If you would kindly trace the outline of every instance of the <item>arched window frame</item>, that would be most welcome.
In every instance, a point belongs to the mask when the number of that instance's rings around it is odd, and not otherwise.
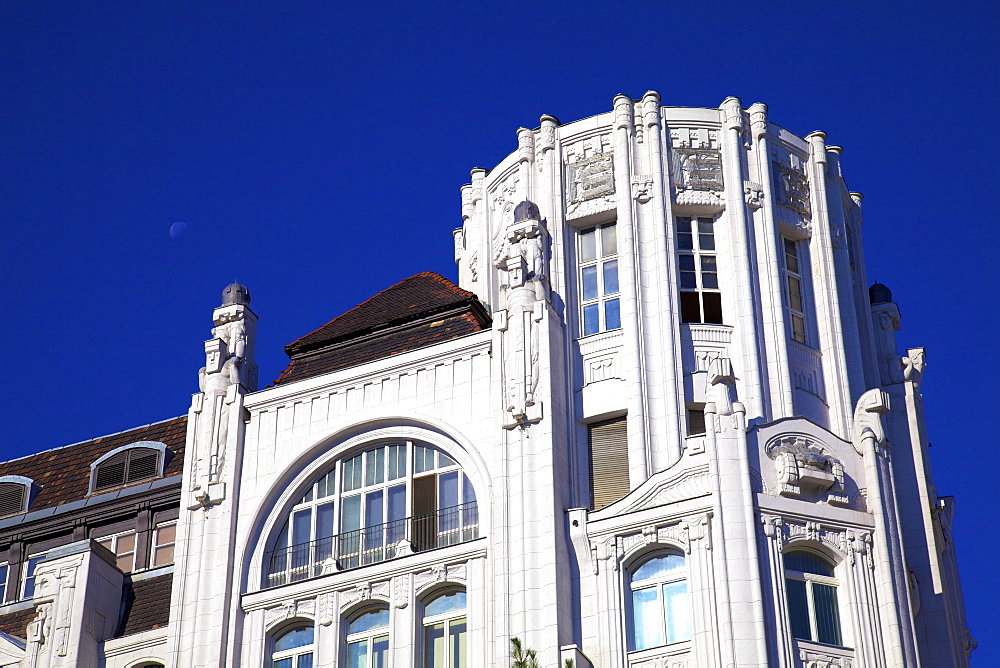
[[[7,517],[22,514],[27,512],[34,498],[37,494],[38,489],[31,478],[17,475],[5,475],[0,477],[0,485],[7,487],[10,498],[4,495],[4,504],[0,508],[0,517]],[[20,491],[20,500],[16,499],[13,495]]]
[[[355,609],[344,616],[343,628],[345,636],[344,657],[346,666],[365,668],[384,668],[390,664],[391,608],[388,603],[379,601]],[[351,626],[372,613],[384,613],[385,624],[352,631]],[[364,646],[364,654],[359,656],[359,649]],[[364,658],[363,663],[358,663],[358,658]]]
[[[469,607],[467,590],[463,586],[451,584],[435,588],[421,597],[420,614],[420,668],[432,668],[437,665],[443,665],[452,668],[465,668],[469,667],[468,644],[468,615]],[[439,613],[427,610],[439,599],[460,594],[464,596],[464,605],[460,608],[451,608]],[[438,661],[433,653],[435,648],[431,633],[435,631],[440,628],[440,637],[443,641],[444,656]]]
[[[419,551],[473,540],[481,535],[478,505],[479,494],[470,474],[440,443],[424,438],[395,438],[382,436],[353,443],[320,466],[313,467],[309,483],[297,486],[295,500],[273,525],[262,567],[265,588],[345,569],[362,566]],[[435,478],[434,491],[434,509],[428,514],[415,508],[414,481]],[[346,526],[344,499],[358,499],[360,529]],[[405,448],[405,465],[401,476],[392,477],[390,449],[394,447]],[[368,464],[376,450],[384,451],[381,461],[387,472],[382,480],[370,478]],[[404,485],[402,522],[392,513],[390,488]],[[381,493],[381,521],[376,524],[369,521],[368,494]],[[440,480],[453,474],[457,504],[443,501],[443,487]],[[360,461],[361,485],[345,489],[345,478]],[[418,467],[417,449],[433,454],[435,465],[429,468]],[[283,566],[286,576],[278,577],[273,556],[283,550],[285,554]],[[331,515],[320,524],[320,512]],[[298,528],[295,523],[299,517],[303,518]],[[308,533],[309,541],[299,540]],[[358,549],[350,548],[352,539]],[[430,521],[418,521],[431,515]]]
[[[266,665],[270,668],[311,668],[315,663],[316,644],[315,639],[315,621],[305,618],[298,618],[287,621],[269,632],[269,654],[270,660]],[[312,641],[289,648],[279,649],[280,640],[294,631],[308,629],[312,632]]]
[[[122,446],[106,453],[91,464],[89,487],[90,494],[97,494],[113,490],[125,486],[149,481],[163,476],[171,452],[164,443],[151,441],[139,441]],[[123,452],[127,452],[125,468],[122,475],[122,482],[112,485],[97,487],[97,481],[99,470],[110,460]],[[139,478],[131,478],[129,469],[134,454],[143,449],[157,451],[157,458],[153,473]]]
[[[810,545],[794,543],[785,547],[781,553],[785,600],[789,629],[793,639],[826,644],[842,647],[848,646],[845,634],[847,630],[841,621],[844,617],[841,581],[837,573],[841,566],[840,561],[823,551],[814,548]],[[802,553],[816,560],[830,571],[831,575],[811,573],[786,567],[786,557],[795,553]],[[806,634],[797,631],[796,627],[801,625],[803,621],[793,609],[792,597],[796,595],[792,593],[790,585],[792,581],[805,583],[804,588],[809,637],[799,637]],[[825,631],[820,629],[820,611],[833,618],[834,627]],[[828,598],[817,603],[817,590],[822,591],[821,587],[829,589],[832,593],[832,601]]]
[[[690,580],[688,557],[680,546],[660,545],[653,549],[646,549],[625,561],[627,565],[623,568],[626,597],[626,645],[629,652],[637,652],[691,640],[692,628],[693,619],[690,595]],[[659,624],[660,641],[653,640],[648,643],[639,643],[638,632],[639,619],[636,608],[636,591],[656,591],[651,612],[656,612],[651,621]],[[635,576],[653,560],[670,557],[679,558],[683,566],[667,573],[639,579]],[[665,586],[673,589],[669,603],[664,592]],[[684,606],[675,611],[673,606],[679,605]],[[683,591],[678,591],[679,584],[683,584]]]

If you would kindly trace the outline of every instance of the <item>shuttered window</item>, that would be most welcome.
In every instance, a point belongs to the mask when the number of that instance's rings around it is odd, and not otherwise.
[[[628,455],[626,429],[626,419],[622,417],[588,425],[588,439],[591,467],[591,510],[597,510],[625,496],[630,490],[629,484]]]
[[[116,454],[98,465],[94,478],[94,491],[98,491],[135,483],[155,477],[159,474],[159,451],[149,448],[136,447]]]
[[[25,503],[28,489],[26,485],[19,483],[6,482],[0,484],[0,517],[18,514],[25,511]]]

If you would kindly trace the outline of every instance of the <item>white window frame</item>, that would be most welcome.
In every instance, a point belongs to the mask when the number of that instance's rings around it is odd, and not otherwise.
[[[719,266],[719,253],[714,226],[716,218],[708,216],[676,216],[675,221],[675,236],[677,245],[678,267],[677,283],[680,301],[683,294],[696,294],[698,299],[699,317],[697,321],[683,319],[683,306],[680,314],[683,322],[690,324],[722,324],[722,295]],[[705,303],[707,294],[718,295],[719,303],[719,322],[709,322]],[[712,248],[702,248],[703,243],[700,223],[707,222],[711,228]],[[689,234],[691,238],[691,249],[681,248],[680,234]],[[683,286],[684,274],[694,273],[695,286]],[[682,267],[684,257],[690,257],[694,266],[693,272]],[[714,262],[714,271],[708,271],[706,265]],[[712,280],[707,277],[714,273],[715,287],[711,285]],[[682,223],[687,225],[687,233],[681,230]]]
[[[809,341],[808,320],[806,316],[807,301],[806,286],[802,248],[801,242],[785,236],[781,236],[782,246],[783,296],[788,315],[788,338],[804,345],[810,345]],[[793,292],[792,288],[794,284],[798,285],[798,309],[793,303]],[[789,263],[789,244],[793,252],[792,257],[795,262],[794,270]]]
[[[136,558],[138,551],[138,535],[135,529],[124,531],[94,539],[94,540],[108,549],[116,556],[116,566],[124,573],[128,573],[135,572],[136,566]],[[131,552],[126,552],[119,555],[118,548],[120,540],[129,536],[133,537],[133,546]],[[131,554],[131,563],[128,570],[124,570],[118,565],[118,561]],[[108,541],[109,545],[105,544]]]
[[[176,556],[176,542],[177,520],[159,523],[154,527],[153,534],[153,538],[150,555],[149,568],[155,568],[174,563]],[[157,551],[168,547],[172,548],[172,557],[169,561],[162,564],[156,564],[156,557]],[[159,533],[161,529],[169,528],[174,527],[174,540],[166,543],[159,543]]]
[[[5,561],[6,562],[0,562],[0,606],[4,605],[6,601],[7,584],[10,572],[9,563]]]
[[[831,587],[836,591],[836,601],[837,629],[841,644],[835,644],[831,646],[848,647],[845,626],[842,622],[844,618],[840,593],[842,592],[838,578],[834,576],[827,576],[811,573],[806,573],[787,568],[783,566],[783,572],[785,580],[796,580],[805,582],[809,623],[810,627],[810,638],[794,638],[798,640],[828,644],[819,639],[819,631],[814,592],[814,585],[819,584]],[[814,557],[836,572],[836,565],[824,556],[813,554]],[[791,607],[787,598],[787,584],[786,587],[786,607],[788,614],[792,614]],[[788,552],[810,552],[799,548],[797,549],[789,549]]]
[[[371,612],[384,611],[390,613],[390,621],[384,626],[380,626],[356,633],[350,633],[346,635],[345,661],[349,654],[351,645],[362,643],[367,643],[365,668],[374,668],[373,664],[374,660],[373,648],[376,641],[383,639],[390,640],[391,612],[389,606],[382,606],[368,607],[356,612],[350,617],[355,620]],[[391,665],[391,654],[392,646],[390,642],[386,665],[387,668]],[[349,629],[351,621],[345,621],[345,628]]]
[[[427,641],[428,628],[438,624],[444,624],[445,651],[444,665],[450,667],[456,665],[460,668],[468,668],[470,664],[467,651],[465,656],[457,657],[452,656],[450,641],[452,625],[459,623],[466,623],[466,651],[468,647],[468,636],[469,632],[468,619],[468,594],[466,589],[450,589],[452,590],[439,591],[427,598],[423,609],[439,597],[461,592],[466,594],[466,607],[452,610],[432,616],[421,615],[421,638],[422,642],[420,666],[424,668],[431,668],[429,661],[429,647]]]
[[[580,337],[621,329],[621,306],[619,250],[616,221],[610,221],[576,231],[577,243],[577,274],[579,302]],[[584,270],[592,267],[595,268],[597,280],[597,296],[589,298],[584,297]],[[595,259],[583,261],[583,242],[585,235],[594,232],[595,246]],[[612,262],[616,263],[614,271],[618,289],[606,294],[605,275],[605,266]],[[598,329],[593,332],[587,332],[585,313],[587,307],[597,306],[598,315]],[[613,253],[603,254],[604,238],[602,231],[607,228],[615,228],[615,249]],[[618,301],[618,325],[613,327],[608,327],[607,311],[609,303]]]
[[[645,651],[658,647],[662,647],[690,640],[693,633],[692,625],[694,617],[692,613],[688,559],[684,554],[674,550],[665,550],[646,555],[639,559],[627,570],[628,582],[628,623],[627,627],[629,652]],[[658,613],[657,618],[661,626],[663,644],[638,649],[634,647],[637,621],[634,608],[634,591],[655,589]],[[688,637],[669,639],[669,620],[663,597],[663,586],[684,582],[687,608]],[[633,579],[633,575],[647,563],[656,559],[670,556],[681,557],[684,567],[666,576],[657,576],[640,580]]]
[[[21,599],[33,598],[34,594],[35,578],[34,574],[38,564],[46,556],[47,552],[40,552],[42,553],[29,554],[27,559],[23,563],[22,568],[21,591]],[[30,579],[32,587],[32,592],[30,596],[28,594],[28,583]],[[32,568],[32,561],[36,562]]]
[[[308,654],[312,657],[311,665],[315,666],[316,658],[315,625],[311,623],[297,623],[282,628],[280,632],[272,634],[271,647],[271,659],[269,664],[269,668],[280,660],[292,658],[292,668],[299,668],[299,662],[301,657]],[[277,640],[286,634],[295,630],[308,627],[312,627],[313,631],[313,643],[279,651],[274,650]]]

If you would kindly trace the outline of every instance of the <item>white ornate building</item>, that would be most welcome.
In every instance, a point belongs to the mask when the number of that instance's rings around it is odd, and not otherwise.
[[[292,362],[274,385],[258,391],[253,356],[257,318],[242,285],[226,288],[189,414],[168,423],[187,427],[183,447],[127,432],[91,469],[88,499],[112,473],[105,462],[122,460],[119,499],[129,498],[134,449],[160,452],[159,468],[139,480],[170,480],[165,462],[184,456],[177,501],[173,566],[148,555],[163,545],[154,535],[123,576],[123,532],[77,529],[58,546],[31,551],[32,502],[45,494],[23,459],[0,466],[0,484],[24,486],[19,514],[0,522],[0,555],[7,545],[6,604],[0,611],[0,665],[375,667],[508,665],[511,636],[537,651],[542,667],[667,668],[706,666],[962,666],[971,652],[950,530],[954,505],[931,485],[920,388],[924,349],[897,352],[898,310],[885,286],[868,286],[862,249],[861,197],[844,183],[839,149],[817,132],[801,138],[768,121],[766,106],[727,98],[718,109],[664,107],[652,91],[638,101],[618,95],[611,112],[566,124],[544,115],[538,130],[519,129],[517,149],[492,170],[476,169],[461,191],[463,225],[453,233],[460,288],[430,272],[404,280],[286,347]],[[134,619],[144,576],[170,587],[169,622],[147,628]],[[136,601],[119,608],[124,577]]]

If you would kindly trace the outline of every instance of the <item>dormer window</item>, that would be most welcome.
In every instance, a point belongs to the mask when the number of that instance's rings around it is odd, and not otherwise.
[[[124,446],[106,454],[91,465],[91,493],[93,493],[133,484],[160,477],[163,473],[167,451],[165,444],[145,441]]]
[[[0,476],[0,518],[20,514],[26,512],[30,501],[33,482],[31,479],[21,476]]]

